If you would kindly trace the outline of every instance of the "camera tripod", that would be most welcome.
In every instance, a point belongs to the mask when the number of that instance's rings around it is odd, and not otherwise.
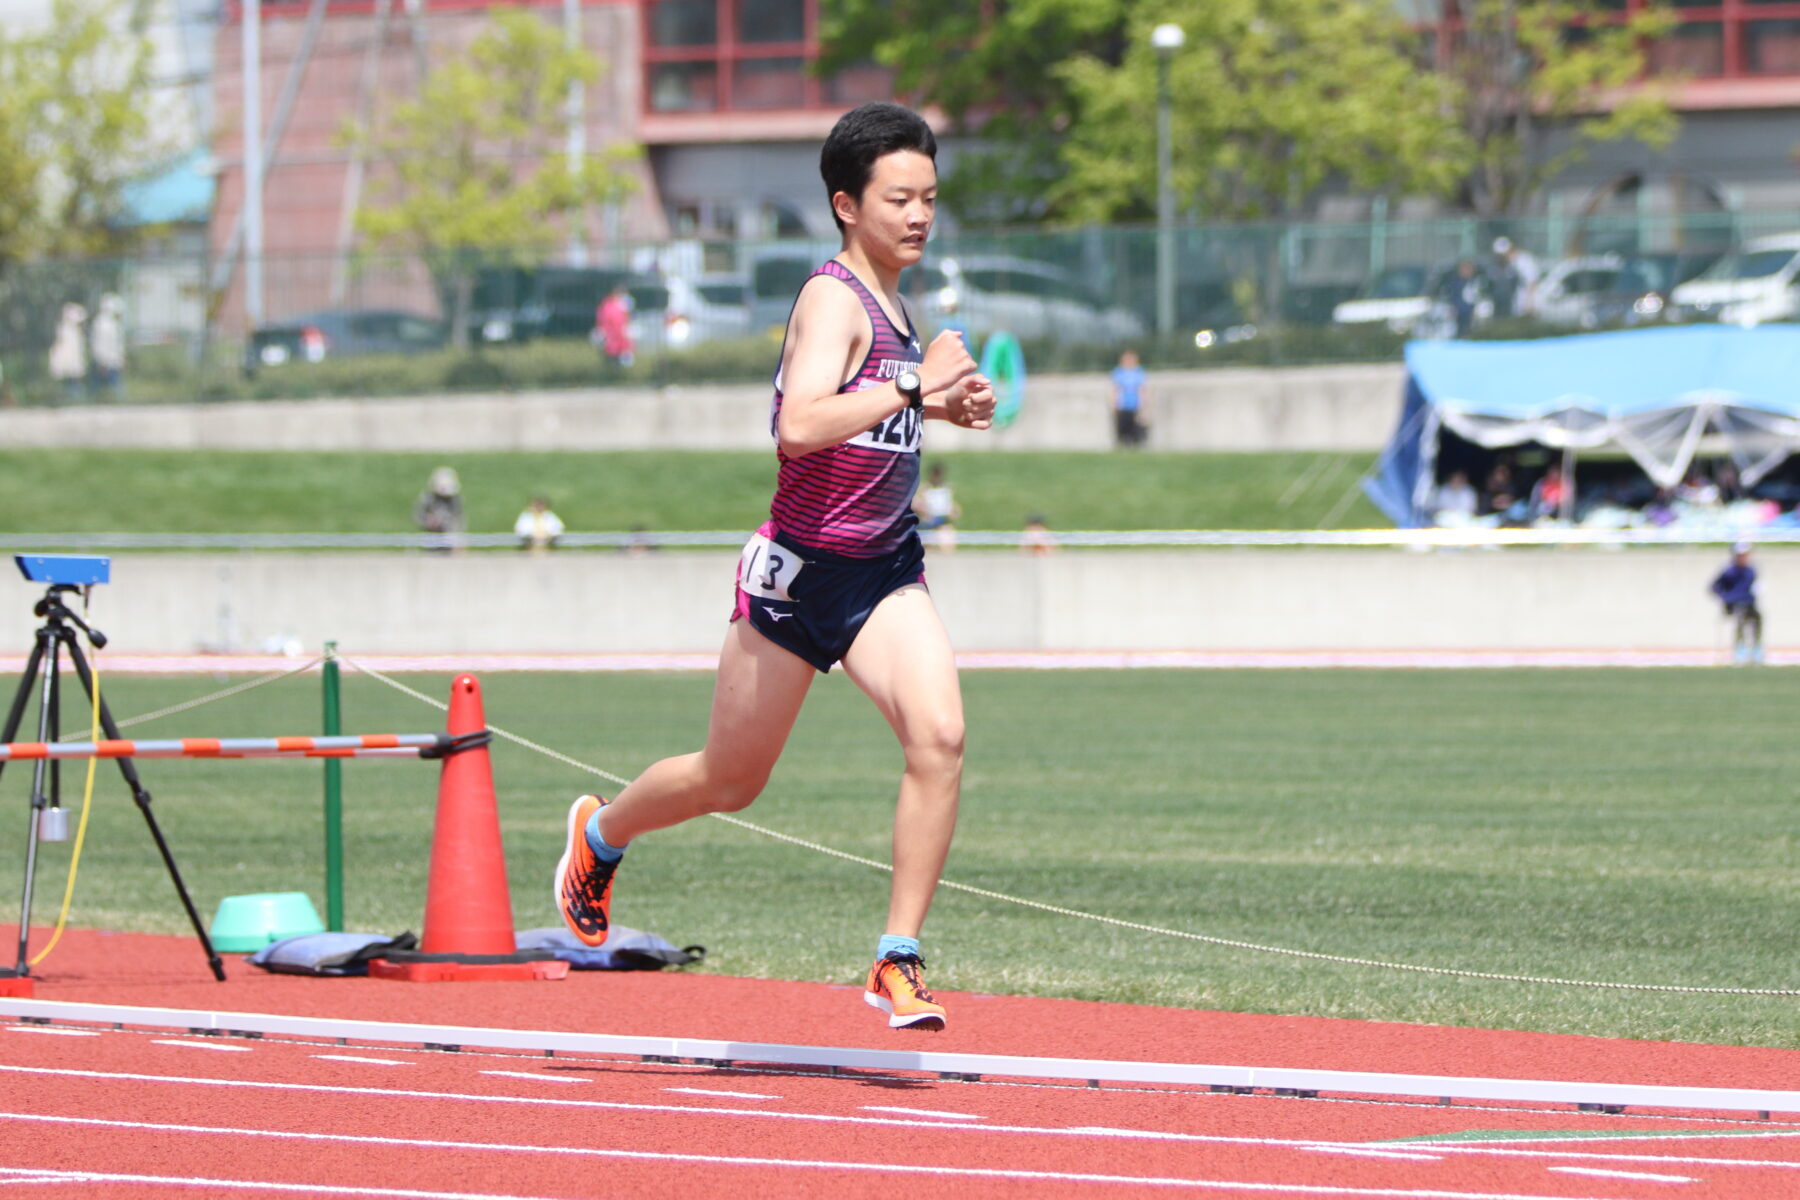
[[[0,736],[0,742],[14,742],[34,688],[39,690],[38,741],[48,743],[60,739],[61,659],[65,652],[92,707],[95,697],[93,673],[80,645],[78,629],[96,649],[105,647],[107,638],[64,604],[64,594],[82,590],[78,585],[54,582],[33,609],[42,620]],[[49,812],[61,819],[61,761],[40,759],[35,761],[29,818],[16,966],[0,969],[0,977],[22,977],[30,975],[27,953],[38,844]],[[115,760],[148,827],[216,980],[225,981],[224,967],[197,912],[151,807],[151,799],[130,757]],[[119,730],[103,698],[99,702],[100,725],[107,739],[119,739]],[[0,760],[0,773],[7,764]]]

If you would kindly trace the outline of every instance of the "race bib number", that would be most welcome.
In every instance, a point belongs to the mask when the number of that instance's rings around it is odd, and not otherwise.
[[[921,448],[922,412],[909,405],[856,437],[849,439],[848,444],[897,453],[915,453]]]
[[[793,601],[789,588],[805,564],[799,555],[759,533],[752,536],[742,552],[738,572],[738,584],[747,593],[772,600]]]

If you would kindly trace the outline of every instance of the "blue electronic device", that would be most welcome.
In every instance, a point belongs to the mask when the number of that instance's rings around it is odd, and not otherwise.
[[[72,587],[82,587],[110,582],[110,557],[86,555],[45,555],[18,554],[13,557],[25,579],[33,582]]]

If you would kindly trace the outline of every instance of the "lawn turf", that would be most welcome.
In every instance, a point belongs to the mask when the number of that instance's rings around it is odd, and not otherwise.
[[[1005,893],[1175,930],[1350,957],[1569,979],[1739,987],[1800,988],[1792,942],[1800,914],[1786,670],[982,671],[963,675],[970,731],[964,810],[947,877]],[[1112,927],[944,890],[925,933],[934,982],[945,989],[1081,997],[1183,1006],[1775,1046],[1800,1046],[1800,1009],[1788,998],[1645,992],[1473,980],[1259,953]],[[615,920],[710,948],[705,971],[851,983],[865,967],[886,906],[884,874],[703,819],[640,840],[619,879]],[[295,761],[142,763],[175,853],[207,919],[226,894],[301,889],[323,910],[320,765]],[[683,674],[493,674],[484,679],[489,721],[619,775],[700,744],[712,677]],[[877,714],[837,672],[820,681],[767,792],[745,818],[884,862],[899,753]],[[419,928],[438,771],[426,763],[375,761],[345,764],[349,928],[390,933]],[[185,922],[146,832],[112,766],[104,764],[71,920],[82,926],[181,933]],[[569,799],[601,781],[505,741],[493,750],[518,928],[554,923],[548,887]],[[236,736],[317,731],[320,682],[309,674],[128,730],[127,736]],[[362,733],[437,729],[440,714],[374,680],[346,675],[346,728]],[[120,718],[212,691],[222,680],[116,676],[103,683]],[[0,826],[0,895],[17,895],[29,765],[15,764],[0,779],[19,824]],[[61,899],[68,846],[47,845],[40,858],[35,921],[50,921]],[[86,766],[65,767],[64,804],[79,805]],[[406,678],[432,696],[447,696],[449,676]]]

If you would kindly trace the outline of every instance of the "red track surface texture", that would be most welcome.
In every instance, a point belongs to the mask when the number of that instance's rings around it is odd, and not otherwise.
[[[900,1190],[916,1195],[1065,1197],[1163,1195],[1382,1197],[1800,1198],[1800,1124],[1709,1114],[1583,1113],[1564,1108],[1216,1094],[1196,1090],[953,1082],[917,1076],[734,1069],[297,1040],[196,1037],[182,1031],[0,1024],[0,1194],[21,1197],[249,1197],[263,1195],[450,1197],[838,1196]],[[444,1024],[905,1049],[1723,1087],[1792,1088],[1800,1075],[1800,1051],[1651,1043],[944,993],[953,1027],[942,1035],[891,1034],[853,988],[678,974],[579,973],[561,982],[417,984],[272,976],[228,958],[229,982],[212,982],[193,939],[73,931],[36,972],[36,999]]]

